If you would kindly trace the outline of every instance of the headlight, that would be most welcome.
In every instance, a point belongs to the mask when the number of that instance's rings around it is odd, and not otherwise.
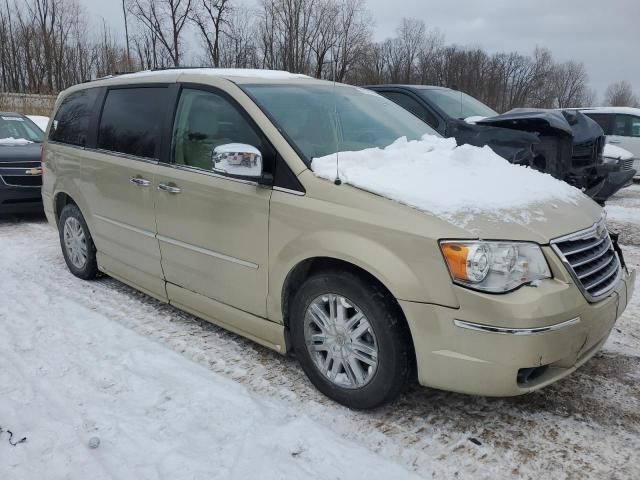
[[[618,158],[608,157],[603,157],[603,164],[608,165],[613,165],[617,164],[619,160]]]
[[[533,243],[519,242],[471,241],[442,241],[440,246],[451,275],[455,283],[475,289],[493,293],[498,293],[510,291],[522,285],[546,278],[551,278],[549,267],[539,246]]]

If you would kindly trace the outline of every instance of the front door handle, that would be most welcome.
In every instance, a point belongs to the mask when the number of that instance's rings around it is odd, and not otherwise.
[[[147,187],[152,183],[148,180],[140,177],[130,177],[130,182],[134,184],[140,186]]]
[[[162,191],[170,193],[176,194],[181,192],[181,189],[178,187],[160,183],[157,187],[159,191]]]

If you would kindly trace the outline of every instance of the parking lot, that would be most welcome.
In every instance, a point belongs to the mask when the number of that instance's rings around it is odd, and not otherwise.
[[[0,330],[4,346],[0,353],[0,363],[5,369],[0,395],[24,400],[15,412],[14,427],[25,425],[38,398],[38,376],[47,374],[47,353],[26,347],[20,324],[44,335],[48,329],[55,332],[59,313],[46,318],[42,312],[68,312],[89,311],[104,316],[104,322],[117,324],[160,346],[154,355],[171,356],[174,352],[230,380],[244,385],[253,395],[286,409],[290,421],[302,420],[325,426],[345,441],[380,455],[381,459],[426,478],[489,478],[511,475],[527,478],[624,478],[640,478],[640,464],[636,461],[640,445],[640,293],[636,294],[603,350],[572,376],[540,391],[521,397],[497,399],[474,397],[416,387],[391,405],[372,412],[356,412],[337,405],[315,390],[294,360],[286,358],[153,299],[106,276],[94,282],[84,282],[69,274],[61,254],[56,231],[40,216],[5,219],[0,224],[0,263],[3,279],[0,295]],[[608,207],[611,228],[620,232],[627,263],[632,268],[640,268],[640,186],[634,185],[617,194]],[[45,445],[37,439],[44,432],[30,431],[28,442],[43,450],[24,454],[0,441],[0,458],[10,454],[9,473],[19,473],[27,461],[38,462],[62,445]],[[100,428],[103,442],[115,441],[106,425],[91,425],[86,421],[77,425],[83,435]],[[64,332],[48,341],[63,342],[55,347],[62,353],[76,349],[71,332]],[[101,380],[105,372],[87,365],[85,375]],[[61,380],[69,373],[63,362],[51,367]],[[313,456],[313,444],[301,449]],[[43,362],[39,369],[27,368],[35,362]]]

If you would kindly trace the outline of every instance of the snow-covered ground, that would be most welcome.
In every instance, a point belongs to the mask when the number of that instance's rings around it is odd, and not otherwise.
[[[606,202],[607,220],[611,228],[619,233],[621,242],[627,244],[640,245],[640,184],[635,184],[621,190]]]
[[[311,386],[296,362],[161,303],[108,277],[88,283],[70,275],[60,254],[57,233],[40,217],[0,221],[0,475],[0,479],[116,478],[121,479],[288,478],[544,478],[640,479],[640,289],[602,352],[573,375],[541,391],[520,397],[503,399],[473,397],[416,387],[392,405],[373,412],[353,412],[326,399]],[[640,268],[640,247],[625,246],[628,263]],[[7,429],[13,433],[12,443],[26,436],[26,442],[11,446]],[[640,205],[640,190],[635,188],[624,194],[637,197]],[[93,438],[101,440],[97,449],[88,447]],[[619,207],[631,208],[631,203],[621,200]]]

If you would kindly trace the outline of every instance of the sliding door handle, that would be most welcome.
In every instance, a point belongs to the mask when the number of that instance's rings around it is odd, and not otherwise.
[[[162,184],[162,183],[157,186],[159,191],[162,191],[170,193],[176,194],[181,192],[181,188],[173,186],[166,184]]]
[[[148,187],[151,183],[150,181],[141,177],[130,177],[130,182],[134,184],[139,186]]]

